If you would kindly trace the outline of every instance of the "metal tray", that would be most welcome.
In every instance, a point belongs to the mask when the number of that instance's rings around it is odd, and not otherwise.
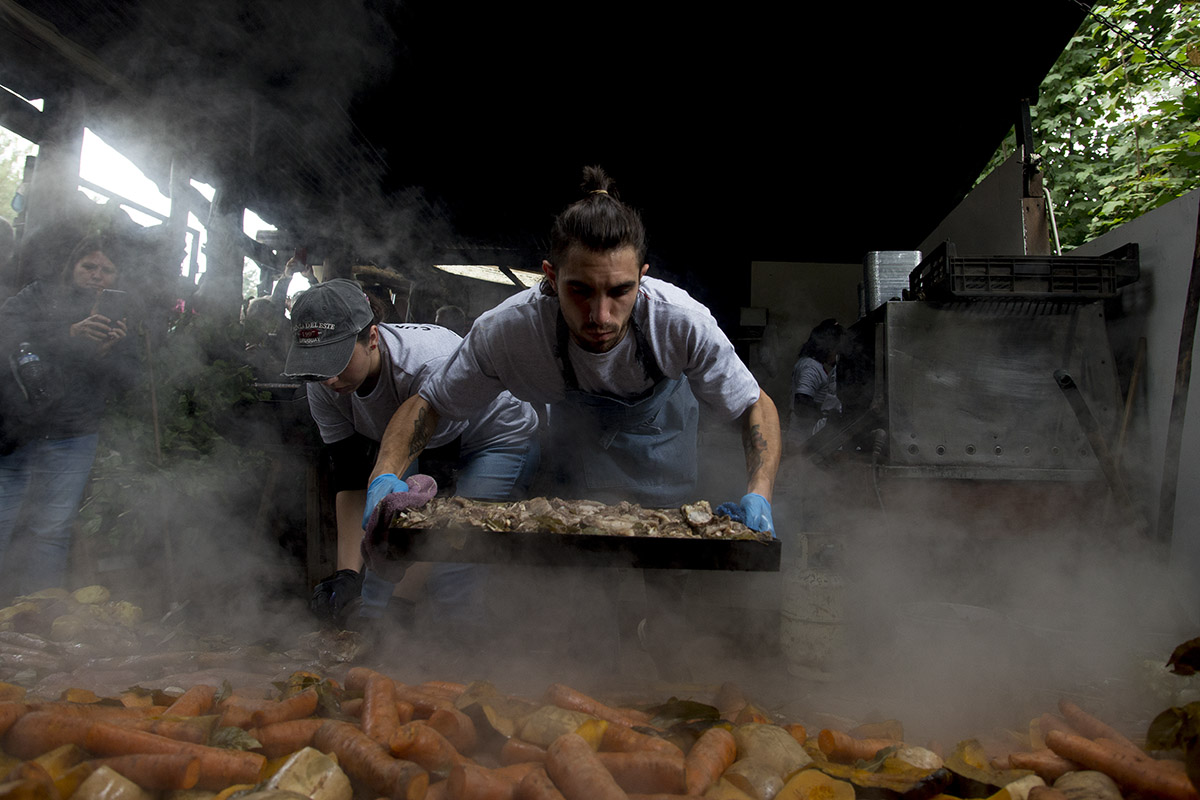
[[[781,544],[778,539],[767,542],[733,540],[615,536],[542,532],[495,532],[477,528],[432,530],[391,528],[384,558],[389,561],[418,561],[519,564],[523,565],[743,571],[779,571]]]

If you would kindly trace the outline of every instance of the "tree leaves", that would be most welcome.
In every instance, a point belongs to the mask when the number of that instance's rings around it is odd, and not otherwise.
[[[1135,44],[1089,16],[1042,82],[1039,103],[1030,110],[1037,161],[1054,202],[1059,235],[1064,248],[1075,247],[1116,226],[1200,186],[1200,135],[1200,98],[1195,82],[1158,58],[1159,53],[1178,64],[1188,64],[1194,52],[1200,60],[1195,31],[1200,22],[1200,5],[1168,0],[1114,0],[1097,4],[1092,10],[1145,46]],[[1015,138],[1011,132],[985,171],[985,176],[1015,150]]]

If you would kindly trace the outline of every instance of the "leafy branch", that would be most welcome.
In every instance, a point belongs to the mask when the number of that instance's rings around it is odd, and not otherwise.
[[[1098,3],[1092,10],[1110,23],[1106,25],[1089,16],[1043,81],[1031,117],[1038,165],[1053,196],[1060,239],[1065,248],[1077,246],[1200,186],[1200,100],[1197,86],[1188,74],[1171,66],[1200,64],[1197,33],[1200,22],[1200,4],[1166,0],[1114,0]],[[1016,150],[1015,136],[1010,132],[985,170],[985,176]]]

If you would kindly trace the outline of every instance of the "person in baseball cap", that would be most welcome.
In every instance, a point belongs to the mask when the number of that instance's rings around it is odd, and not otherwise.
[[[291,312],[293,338],[283,371],[287,377],[304,380],[325,380],[333,377],[345,370],[353,355],[356,339],[373,321],[372,309],[364,292],[357,282],[348,279],[338,278],[319,283],[297,296]]]
[[[283,372],[291,378],[305,381],[309,412],[327,449],[337,526],[336,571],[315,585],[309,607],[320,619],[337,626],[365,627],[383,618],[394,589],[394,576],[385,577],[365,564],[361,545],[368,520],[367,491],[380,440],[400,404],[417,393],[429,376],[456,352],[463,338],[450,330],[434,324],[397,324],[382,322],[382,307],[367,296],[359,283],[348,279],[330,279],[299,294],[292,307],[292,341]],[[463,419],[439,421],[428,445],[435,452],[413,467],[426,475],[439,474],[444,486],[467,498],[490,501],[510,501],[524,497],[538,465],[537,416],[532,406],[505,393]],[[486,630],[483,573],[479,565],[441,564],[431,566],[423,588],[413,590],[414,612],[466,632]],[[390,492],[409,490],[401,475],[388,486]]]

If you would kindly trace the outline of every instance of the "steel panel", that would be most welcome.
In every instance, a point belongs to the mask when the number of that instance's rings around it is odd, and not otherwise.
[[[1070,371],[1109,440],[1119,421],[1119,387],[1106,332],[1102,303],[942,303],[889,302],[885,309],[886,380],[889,446],[887,463],[892,466],[944,468],[962,474],[1004,476],[998,473],[1046,474],[1041,470],[1097,472],[1100,467],[1082,428],[1054,378],[1055,369]]]

